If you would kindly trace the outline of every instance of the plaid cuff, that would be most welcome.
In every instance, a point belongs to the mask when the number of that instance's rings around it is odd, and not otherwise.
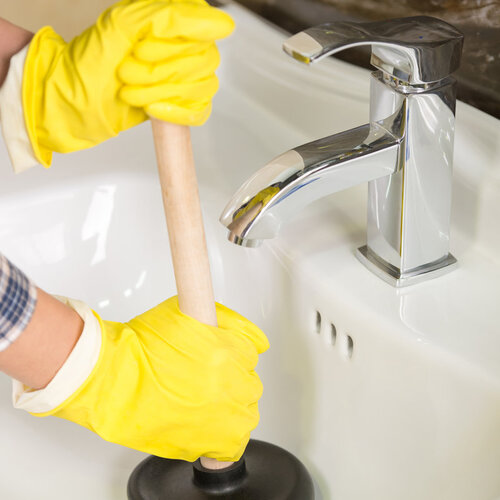
[[[24,330],[28,324],[33,314],[35,308],[37,297],[37,293],[35,285],[27,278],[25,274],[10,262],[7,258],[0,254],[0,351],[6,349]]]

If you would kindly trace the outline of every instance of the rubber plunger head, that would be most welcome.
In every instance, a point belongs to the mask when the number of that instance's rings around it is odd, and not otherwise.
[[[151,456],[140,463],[135,469],[129,479],[128,486],[128,500],[204,500],[208,499],[243,500],[314,500],[314,490],[312,480],[304,465],[292,454],[277,446],[257,440],[250,440],[244,455],[240,461],[225,469],[217,471],[206,469],[198,461],[193,464],[185,461],[167,459]]]

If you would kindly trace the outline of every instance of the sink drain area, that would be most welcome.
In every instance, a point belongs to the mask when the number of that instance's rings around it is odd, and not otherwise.
[[[337,327],[335,322],[323,316],[319,310],[316,310],[313,316],[313,327],[315,334],[319,337],[331,348],[338,349],[343,357],[348,360],[352,359],[355,347],[354,340],[351,334]]]

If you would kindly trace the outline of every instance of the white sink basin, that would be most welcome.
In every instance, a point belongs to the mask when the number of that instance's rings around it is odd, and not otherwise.
[[[400,291],[381,281],[358,262],[353,251],[365,242],[366,214],[366,185],[315,202],[284,227],[280,236],[259,249],[243,249],[230,244],[217,218],[231,195],[248,176],[277,154],[307,141],[367,122],[368,118],[368,72],[333,59],[306,69],[281,52],[282,33],[235,5],[227,7],[239,26],[234,36],[222,45],[221,90],[216,99],[214,114],[206,126],[192,131],[217,299],[252,319],[267,332],[272,346],[258,365],[266,389],[261,404],[261,423],[253,436],[283,446],[303,460],[315,480],[318,500],[493,500],[500,497],[500,330],[497,319],[500,302],[500,234],[497,216],[500,206],[500,122],[464,104],[458,104],[455,148],[454,201],[451,250],[460,263],[456,272]],[[0,198],[0,249],[48,291],[85,300],[107,319],[126,320],[175,293],[166,232],[149,125],[145,124],[89,151],[57,157],[51,170],[35,169],[17,177],[10,173],[6,151],[1,145]],[[10,381],[4,376],[0,380],[2,443],[0,497],[7,499],[124,500],[129,473],[145,455],[105,442],[85,429],[58,418],[38,419],[9,407]]]

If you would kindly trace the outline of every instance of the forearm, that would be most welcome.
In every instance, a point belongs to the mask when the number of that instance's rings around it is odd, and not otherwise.
[[[4,19],[0,18],[0,87],[3,83],[8,71],[10,58],[30,42],[33,35],[33,33],[11,23]]]
[[[36,293],[36,303],[33,310],[33,286],[29,292],[26,278],[4,257],[0,255],[3,265],[0,271],[0,305],[0,323],[3,329],[3,347],[7,346],[0,354],[0,370],[31,388],[38,389],[45,387],[52,379],[64,363],[76,344],[83,329],[83,320],[75,311],[40,289]],[[5,325],[12,325],[11,331],[6,330]],[[13,329],[17,330],[16,335],[12,336]]]

